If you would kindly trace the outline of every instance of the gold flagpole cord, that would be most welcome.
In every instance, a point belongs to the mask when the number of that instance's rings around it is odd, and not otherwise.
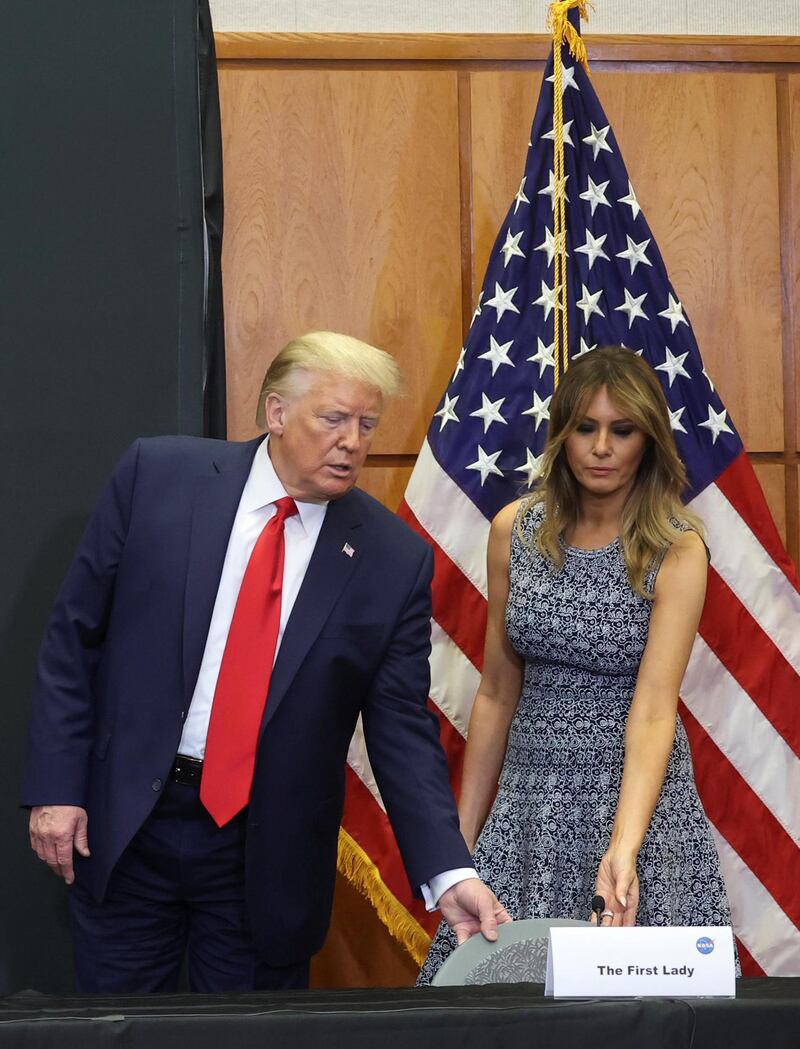
[[[563,89],[562,47],[566,43],[572,56],[589,72],[585,45],[580,35],[568,20],[568,11],[577,8],[584,21],[588,18],[587,7],[594,7],[588,0],[559,0],[550,5],[548,16],[548,27],[553,34],[554,81],[553,85],[554,143],[553,183],[554,295],[555,302],[554,319],[554,388],[558,387],[561,375],[569,367],[568,330],[567,263],[564,151]]]

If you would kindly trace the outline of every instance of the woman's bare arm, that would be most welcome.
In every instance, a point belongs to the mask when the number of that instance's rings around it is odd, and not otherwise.
[[[707,571],[707,554],[701,539],[695,532],[686,532],[668,551],[658,574],[647,643],[640,667],[626,728],[624,765],[620,795],[609,846],[598,871],[597,892],[605,897],[607,908],[614,911],[613,924],[634,925],[638,902],[638,880],[636,874],[636,860],[661,791],[674,739],[679,690],[688,662],[705,599]]]
[[[483,672],[470,719],[459,808],[461,828],[469,848],[473,849],[490,809],[504,758],[509,728],[517,706],[522,685],[523,662],[510,645],[505,629],[505,615],[509,589],[509,565],[511,537],[519,502],[503,508],[493,521],[488,544],[488,609]]]

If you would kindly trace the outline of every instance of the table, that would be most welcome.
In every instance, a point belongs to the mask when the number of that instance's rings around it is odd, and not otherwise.
[[[235,995],[158,995],[131,997],[52,997],[26,991],[0,999],[0,1049],[250,1049],[464,1049],[528,1049],[553,1046],[562,1049],[714,1049],[800,1049],[800,977],[737,980],[737,999],[626,999],[556,1000],[544,998],[542,985],[526,984],[467,987],[380,989],[259,993]]]

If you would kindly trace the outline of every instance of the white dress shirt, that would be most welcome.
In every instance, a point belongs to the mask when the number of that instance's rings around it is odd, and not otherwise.
[[[273,467],[268,450],[269,439],[265,439],[259,446],[242,493],[230,535],[198,678],[184,725],[179,748],[180,753],[203,760],[212,704],[223,654],[242,580],[254,546],[265,525],[276,512],[275,503],[287,494]],[[289,618],[322,527],[328,504],[295,501],[299,512],[285,520],[285,553],[280,622],[276,648],[276,657]],[[444,892],[459,881],[477,876],[473,869],[466,868],[443,872],[421,887],[427,910],[433,910]]]
[[[276,512],[275,502],[287,494],[274,469],[268,453],[268,439],[259,445],[246,483],[243,490],[229,540],[198,678],[184,725],[179,750],[181,754],[203,759],[212,704],[224,650],[242,580],[254,546],[265,525]],[[298,513],[285,520],[285,553],[280,622],[276,648],[276,655],[321,529],[328,503],[307,503],[296,501]]]

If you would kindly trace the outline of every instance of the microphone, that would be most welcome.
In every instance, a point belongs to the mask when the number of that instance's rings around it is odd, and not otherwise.
[[[592,910],[597,918],[597,926],[601,928],[602,917],[601,919],[602,912],[606,906],[604,897],[600,895],[595,895],[592,899]]]

